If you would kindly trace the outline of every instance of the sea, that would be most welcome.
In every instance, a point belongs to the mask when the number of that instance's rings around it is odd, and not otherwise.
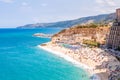
[[[38,45],[44,43],[48,42],[52,39],[48,38],[42,38],[33,36],[33,34],[38,33],[54,34],[63,29],[59,28],[50,28],[32,29],[21,29],[12,28],[8,29],[0,29],[0,80],[89,80],[89,78],[88,74],[84,69],[77,66],[68,61],[67,61],[60,57],[44,50],[39,48]]]

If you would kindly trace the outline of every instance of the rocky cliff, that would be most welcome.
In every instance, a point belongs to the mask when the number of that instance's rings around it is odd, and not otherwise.
[[[76,26],[74,26],[70,28],[62,30],[62,31],[56,34],[52,37],[52,42],[63,42],[71,44],[74,44],[83,42],[83,40],[90,40],[98,42],[101,44],[104,44],[106,39],[107,34],[108,36],[109,30],[110,27],[108,26],[91,27],[87,26],[89,25],[85,26],[82,27],[78,25]]]

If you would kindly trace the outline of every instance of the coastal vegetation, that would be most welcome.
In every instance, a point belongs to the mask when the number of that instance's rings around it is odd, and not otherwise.
[[[99,47],[100,45],[101,44],[97,42],[92,40],[83,40],[83,44],[85,44],[89,46],[90,47]]]
[[[98,27],[98,25],[94,23],[90,23],[92,24],[82,25],[76,25],[75,28],[94,28]]]
[[[81,28],[91,28],[104,27],[109,27],[109,25],[108,24],[104,24],[100,23],[102,24],[98,23],[92,23],[88,24],[80,25],[82,24],[75,25],[75,26],[71,28],[78,28],[76,29]]]
[[[105,44],[106,39],[106,35],[108,35],[110,29],[109,25],[102,25],[94,23],[89,23],[91,24],[83,25],[76,25],[70,28],[64,29],[58,33],[52,36],[52,41],[54,42],[55,40],[55,43],[57,39],[57,42],[60,38],[61,42],[67,41],[66,42],[73,44],[77,44],[75,43],[80,42],[82,43],[83,42],[88,45],[92,47],[99,47],[101,43],[102,45]],[[67,38],[68,37],[70,38]],[[86,41],[87,40],[89,41]]]

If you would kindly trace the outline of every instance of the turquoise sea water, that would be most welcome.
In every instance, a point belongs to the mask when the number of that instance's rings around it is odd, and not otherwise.
[[[62,29],[48,29],[44,28],[46,29],[0,29],[0,80],[88,80],[87,74],[84,70],[61,58],[55,55],[43,50],[38,48],[37,45],[43,43],[50,41],[50,39],[46,38],[40,38],[31,36],[33,35],[33,34],[38,32],[47,33],[52,34],[50,33],[55,33],[61,30]]]

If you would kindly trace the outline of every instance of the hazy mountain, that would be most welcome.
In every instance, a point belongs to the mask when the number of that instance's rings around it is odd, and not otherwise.
[[[70,27],[74,25],[79,24],[93,23],[108,23],[112,22],[115,18],[115,13],[110,13],[112,14],[104,14],[95,16],[83,17],[78,19],[65,21],[56,22],[50,23],[43,23],[29,24],[22,26],[16,27],[19,28],[26,28],[24,29],[29,28],[42,28],[46,27],[51,28],[65,28]]]

